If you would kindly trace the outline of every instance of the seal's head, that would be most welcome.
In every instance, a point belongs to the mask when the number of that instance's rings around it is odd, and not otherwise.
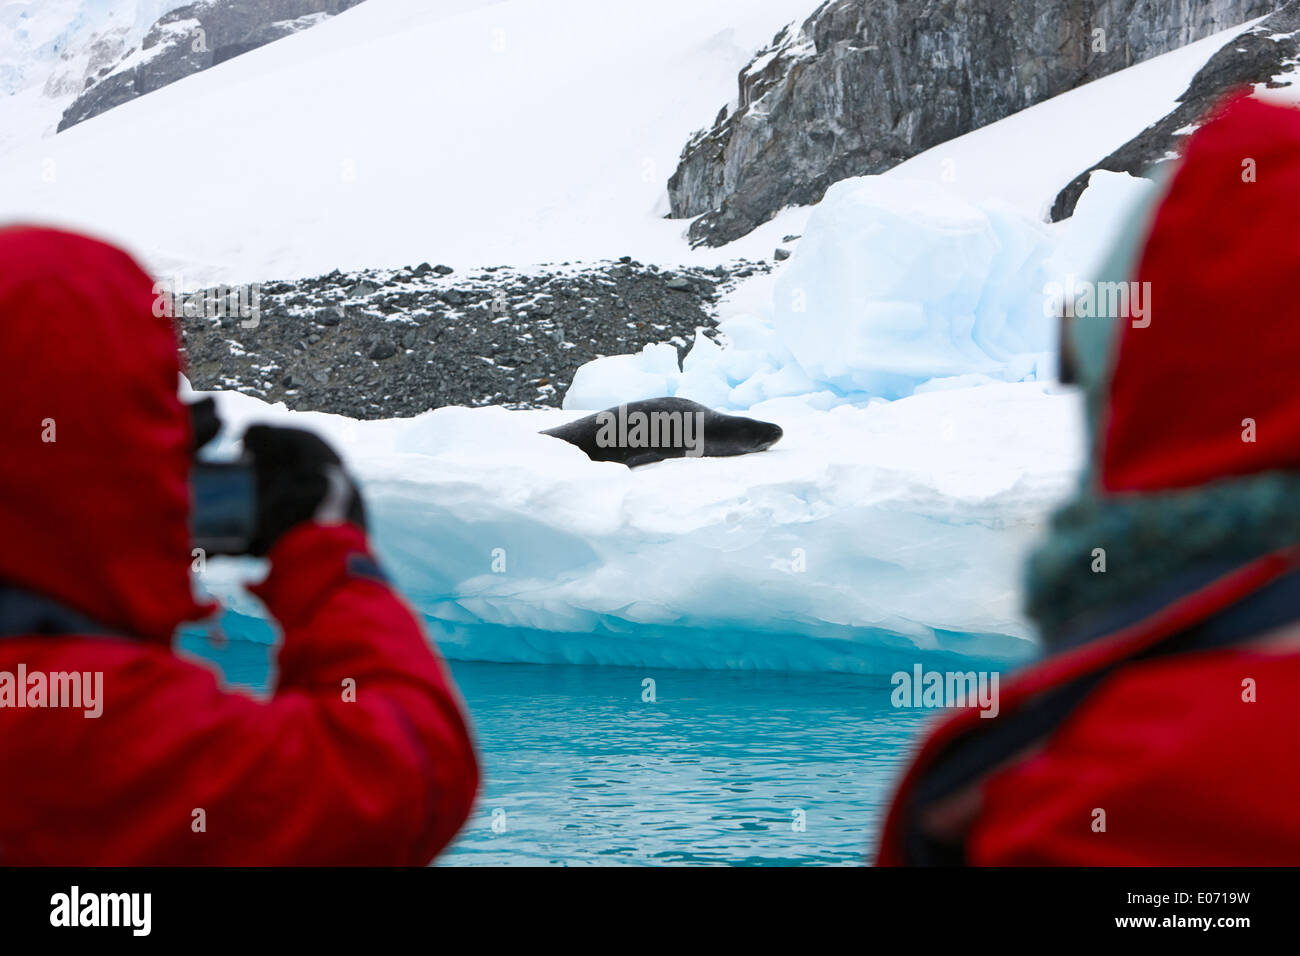
[[[704,419],[704,456],[729,456],[764,451],[783,438],[783,429],[776,424],[738,416],[724,416],[715,414]]]

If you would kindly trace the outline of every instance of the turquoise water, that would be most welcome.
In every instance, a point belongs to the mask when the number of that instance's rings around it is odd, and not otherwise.
[[[592,666],[452,662],[451,667],[471,714],[483,762],[483,784],[475,811],[458,838],[439,859],[439,865],[742,864],[856,864],[870,852],[896,775],[927,713],[891,707],[888,676],[648,669]],[[273,647],[233,639],[220,646],[191,635],[181,642],[188,651],[215,662],[229,683],[265,689]],[[644,700],[647,678],[654,680],[654,700]]]

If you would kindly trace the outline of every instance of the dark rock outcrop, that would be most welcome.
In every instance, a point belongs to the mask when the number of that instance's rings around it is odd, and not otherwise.
[[[745,234],[784,207],[818,202],[832,183],[848,177],[882,172],[919,152],[1087,82],[1275,9],[1274,0],[1064,0],[828,0],[802,24],[788,26],[739,74],[737,103],[721,112],[712,127],[693,136],[668,184],[672,218],[699,217],[689,231],[692,244],[720,245]]]
[[[319,410],[368,419],[411,415],[446,405],[558,406],[578,366],[600,356],[635,352],[650,343],[672,342],[684,356],[698,328],[715,328],[712,304],[735,280],[769,270],[769,264],[740,261],[726,267],[665,269],[628,260],[562,265],[527,273],[499,266],[455,274],[446,266],[344,273],[260,285],[256,324],[230,307],[225,317],[202,305],[216,290],[190,295],[192,314],[178,317],[188,374],[195,388],[235,390],[300,410]]]
[[[161,16],[147,33],[140,48],[127,51],[111,69],[101,70],[87,80],[86,88],[65,111],[58,126],[59,132],[116,106],[277,39],[296,33],[363,1],[359,0],[198,0]]]
[[[1093,170],[1102,169],[1140,176],[1154,173],[1179,156],[1181,142],[1216,104],[1234,90],[1256,83],[1272,88],[1291,85],[1293,81],[1282,77],[1300,68],[1300,0],[1291,0],[1286,5],[1220,49],[1196,75],[1180,98],[1175,109],[1128,142],[1075,177],[1056,197],[1051,212],[1051,221],[1059,221],[1071,216]]]

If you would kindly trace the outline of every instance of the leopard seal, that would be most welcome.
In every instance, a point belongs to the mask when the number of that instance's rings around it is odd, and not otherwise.
[[[672,458],[736,456],[766,450],[782,438],[784,432],[778,425],[745,417],[723,414],[696,402],[677,397],[660,397],[623,404],[541,432],[578,446],[592,461],[619,462],[631,468]]]

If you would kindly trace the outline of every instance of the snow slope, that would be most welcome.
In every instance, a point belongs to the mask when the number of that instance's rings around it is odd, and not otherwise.
[[[815,0],[662,0],[654,4],[577,0],[428,3],[423,0],[369,0],[325,23],[197,74],[0,159],[0,218],[29,218],[71,224],[127,243],[161,273],[245,281],[438,259],[455,265],[544,262],[631,254],[649,262],[679,259],[683,222],[667,221],[665,182],[687,137],[734,94],[736,71],[786,22],[809,14]]]

